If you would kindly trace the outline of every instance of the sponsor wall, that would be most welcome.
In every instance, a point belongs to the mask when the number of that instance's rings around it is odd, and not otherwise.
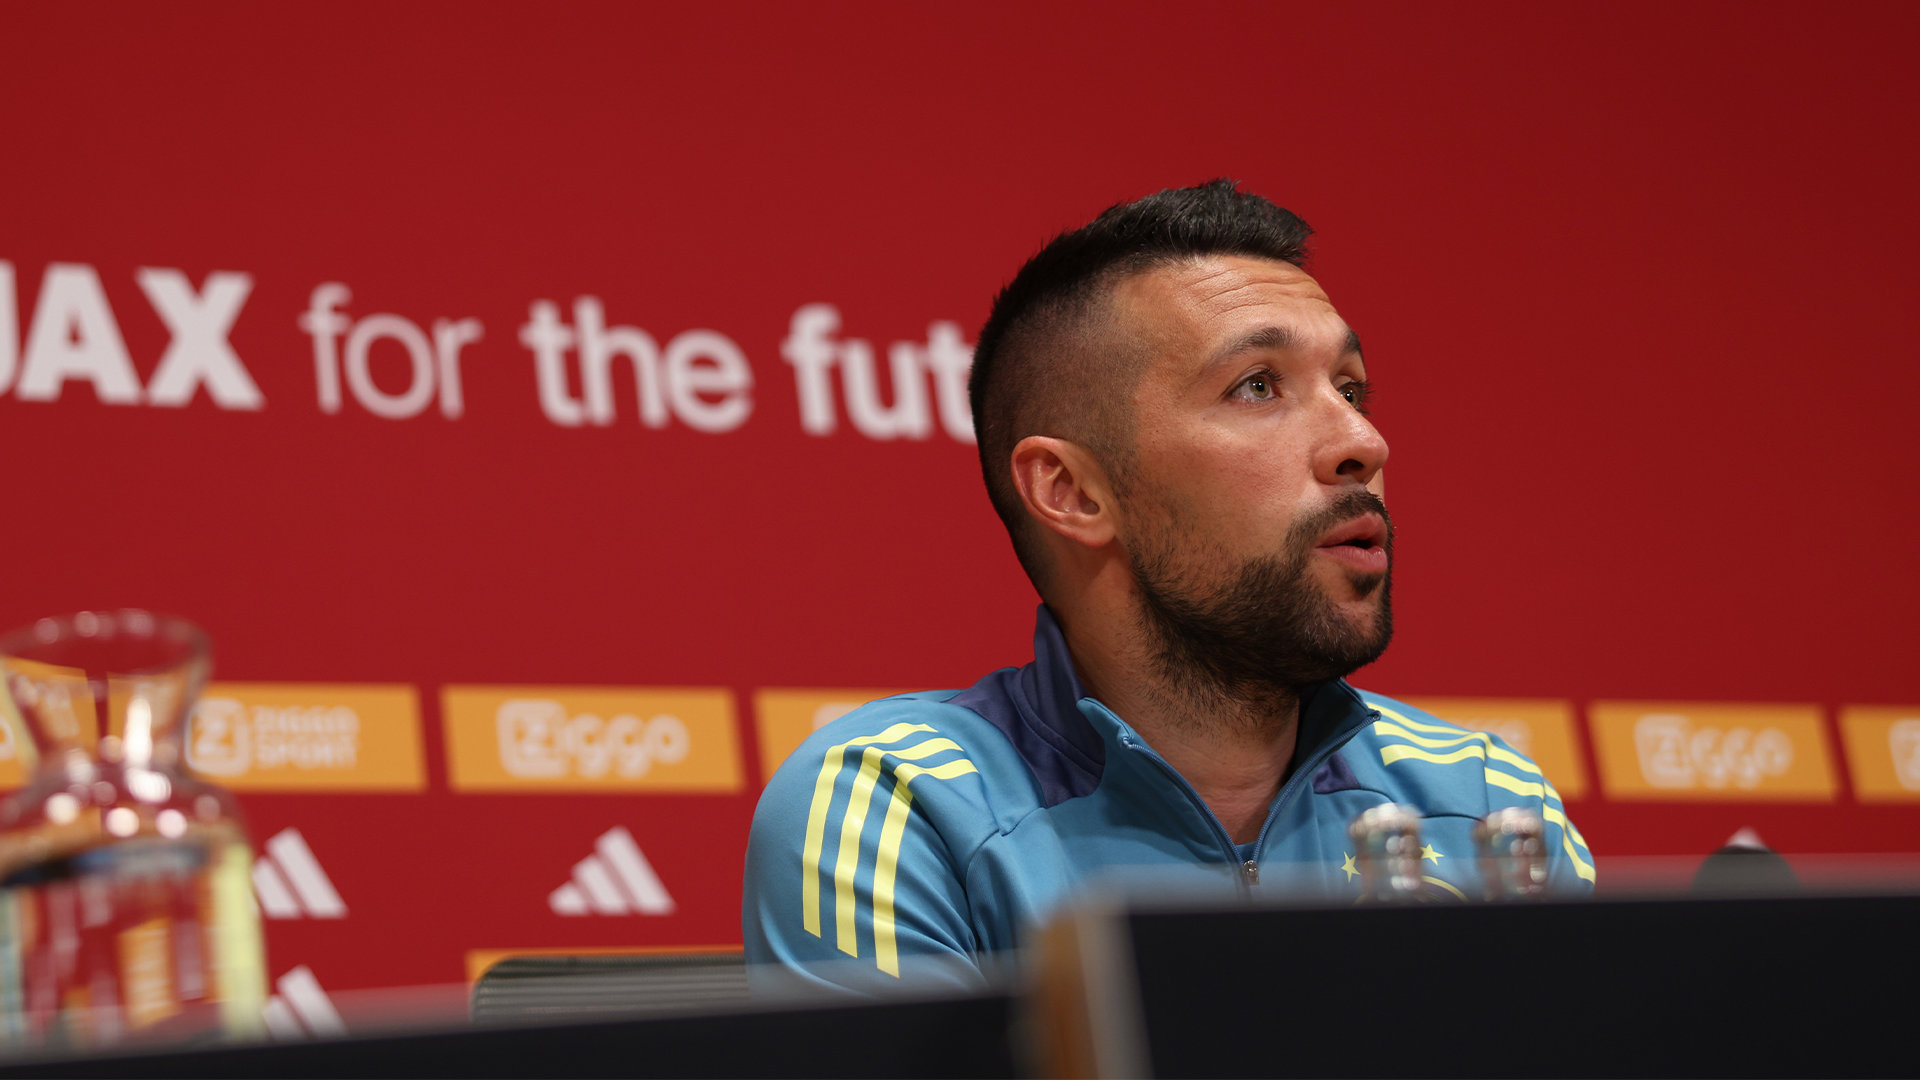
[[[1398,531],[1395,647],[1356,681],[1516,743],[1546,765],[1600,859],[1703,853],[1743,826],[1790,853],[1912,851],[1920,834],[1920,684],[1915,655],[1915,314],[1916,16],[1905,6],[1750,5],[1587,14],[1498,5],[1467,10],[1155,6],[776,9],[300,5],[137,8],[22,4],[0,15],[0,95],[9,113],[0,223],[0,449],[6,625],[80,607],[138,605],[194,617],[216,638],[218,670],[189,738],[192,767],[236,790],[252,820],[280,1031],[348,1026],[326,991],[455,980],[500,950],[734,946],[742,847],[755,796],[788,747],[851,704],[900,689],[959,685],[1028,655],[1033,600],[980,491],[963,390],[970,341],[994,290],[1043,239],[1123,197],[1228,173],[1301,212],[1321,231],[1315,270],[1366,342]]]

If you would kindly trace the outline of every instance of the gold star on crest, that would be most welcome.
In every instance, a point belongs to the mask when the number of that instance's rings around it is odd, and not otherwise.
[[[1424,847],[1422,855],[1422,860],[1431,860],[1437,864],[1439,860],[1445,857],[1443,853],[1439,853],[1430,843]]]
[[[1344,860],[1341,870],[1347,875],[1347,880],[1351,881],[1353,877],[1358,876],[1358,871],[1355,865],[1352,855],[1343,852]]]

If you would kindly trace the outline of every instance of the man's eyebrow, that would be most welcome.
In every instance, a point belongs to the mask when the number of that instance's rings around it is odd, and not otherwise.
[[[1268,325],[1257,328],[1230,341],[1215,353],[1208,366],[1246,352],[1269,350],[1283,351],[1294,347],[1296,337],[1290,327],[1277,325]]]
[[[1210,367],[1246,352],[1268,350],[1284,351],[1296,345],[1297,337],[1291,328],[1283,325],[1269,325],[1260,327],[1232,340],[1216,352],[1206,366]],[[1357,331],[1348,326],[1341,351],[1342,355],[1364,356]]]

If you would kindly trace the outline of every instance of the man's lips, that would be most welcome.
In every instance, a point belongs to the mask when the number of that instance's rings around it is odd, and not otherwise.
[[[1386,572],[1389,564],[1386,547],[1388,532],[1385,520],[1375,514],[1364,514],[1341,524],[1324,535],[1315,548],[1316,553],[1333,559],[1359,572],[1377,574]]]
[[[1358,548],[1384,548],[1387,536],[1387,527],[1384,520],[1376,514],[1363,514],[1336,527],[1323,536],[1317,546],[1324,548],[1346,545]]]

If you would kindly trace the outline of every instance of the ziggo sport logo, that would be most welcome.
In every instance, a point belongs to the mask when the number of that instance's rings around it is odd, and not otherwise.
[[[516,699],[502,703],[495,714],[502,766],[514,777],[548,779],[572,775],[592,779],[613,773],[628,779],[643,777],[657,764],[671,765],[687,759],[691,740],[685,723],[677,716],[663,713],[644,720],[624,713],[604,719],[591,713],[573,714],[561,703],[553,700]]]
[[[1794,749],[1790,736],[1776,728],[1764,728],[1756,732],[1742,726],[1724,730],[1703,725],[1696,728],[1687,716],[1676,714],[1651,714],[1639,718],[1633,730],[1643,777],[1654,787],[1679,789],[1701,787],[1718,790],[1730,785],[1746,790],[1758,787],[1764,779],[1785,774],[1793,763]]]

